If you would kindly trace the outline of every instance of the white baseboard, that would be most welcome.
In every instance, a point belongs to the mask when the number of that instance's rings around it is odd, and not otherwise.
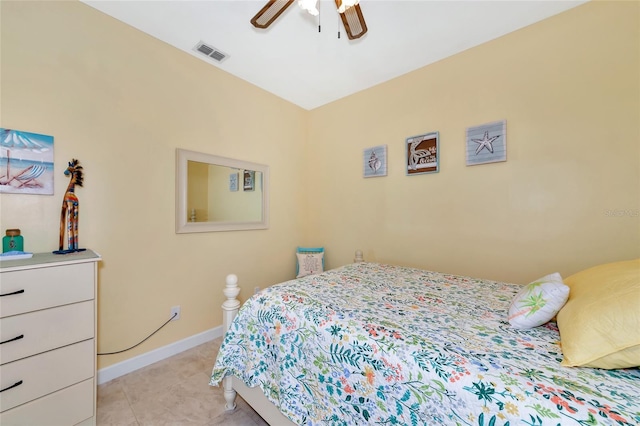
[[[169,357],[222,336],[222,325],[206,331],[175,342],[110,366],[101,369],[97,371],[97,384],[99,385]]]

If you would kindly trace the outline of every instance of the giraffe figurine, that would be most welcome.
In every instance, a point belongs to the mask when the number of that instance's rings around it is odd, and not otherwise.
[[[83,168],[77,159],[72,159],[67,168],[64,172],[65,176],[70,176],[70,181],[64,196],[62,206],[60,224],[60,229],[59,250],[52,252],[55,254],[64,254],[87,250],[79,248],[78,241],[78,228],[79,206],[78,198],[75,194],[75,189],[76,185],[82,187],[83,183]],[[64,251],[65,224],[68,236],[68,249]]]

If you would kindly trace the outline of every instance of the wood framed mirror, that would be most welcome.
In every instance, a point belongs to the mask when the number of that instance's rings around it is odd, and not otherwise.
[[[184,233],[266,229],[269,225],[269,167],[265,165],[177,148],[176,153],[176,233]]]

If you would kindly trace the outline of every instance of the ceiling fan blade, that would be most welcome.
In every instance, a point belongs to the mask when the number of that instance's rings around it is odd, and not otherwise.
[[[350,40],[357,39],[364,35],[367,31],[367,27],[361,10],[360,5],[354,5],[346,10],[345,12],[339,14],[348,37]],[[340,7],[342,2],[341,0],[335,0],[336,6]]]
[[[257,28],[266,28],[274,22],[295,0],[269,0],[265,6],[252,18],[250,22]]]

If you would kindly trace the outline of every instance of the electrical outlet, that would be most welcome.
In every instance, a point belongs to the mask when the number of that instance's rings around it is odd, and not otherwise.
[[[180,306],[175,306],[171,308],[171,311],[170,318],[172,318],[172,321],[175,321],[180,319],[181,310]],[[175,314],[175,318],[174,316]]]
[[[259,286],[256,286],[254,289],[254,294],[256,294],[260,292],[261,290]]]

